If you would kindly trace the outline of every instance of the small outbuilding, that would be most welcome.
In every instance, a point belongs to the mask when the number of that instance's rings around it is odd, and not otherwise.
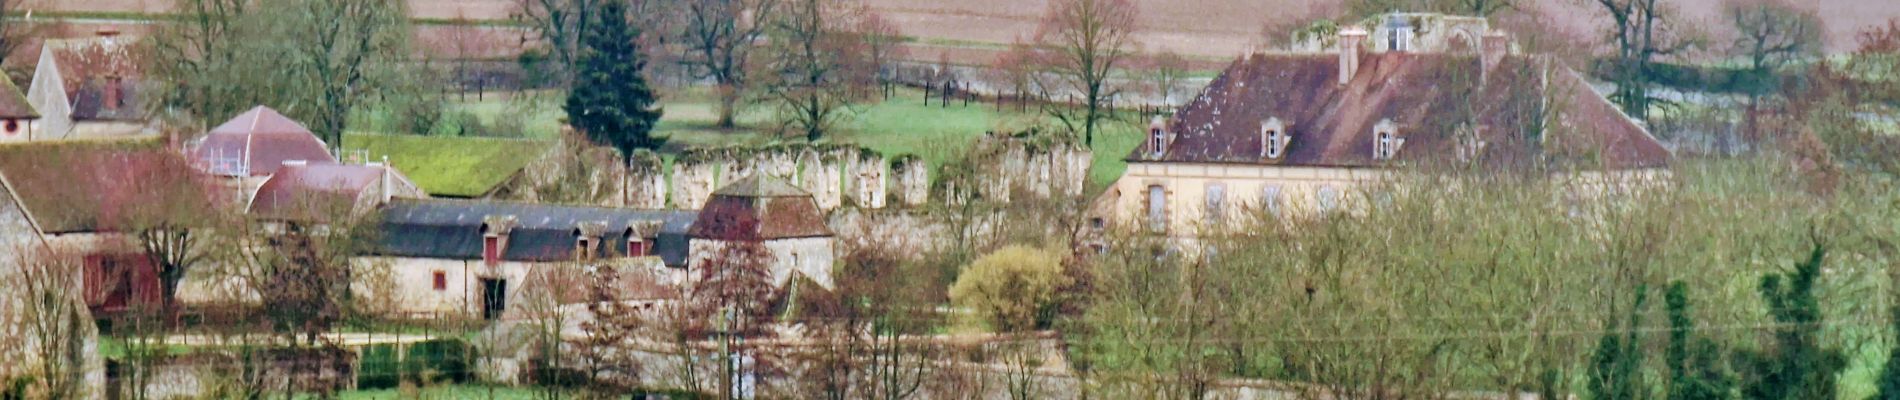
[[[775,283],[785,284],[795,277],[802,276],[828,289],[833,288],[831,272],[835,258],[835,236],[826,224],[825,215],[810,194],[775,177],[756,175],[737,181],[714,192],[700,212],[688,233],[692,249],[689,269],[715,267],[717,255],[725,246],[743,243],[763,245],[769,255],[767,263]]]

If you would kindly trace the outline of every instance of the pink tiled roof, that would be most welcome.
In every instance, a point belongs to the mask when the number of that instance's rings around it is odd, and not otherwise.
[[[1132,161],[1143,161],[1343,167],[1381,167],[1388,162],[1373,159],[1374,125],[1391,119],[1406,141],[1396,157],[1401,161],[1431,162],[1457,153],[1454,133],[1459,125],[1476,126],[1490,145],[1481,157],[1505,165],[1532,160],[1530,146],[1510,146],[1541,108],[1553,110],[1544,141],[1564,148],[1545,148],[1543,160],[1614,169],[1666,167],[1672,154],[1639,125],[1620,112],[1571,70],[1531,56],[1509,55],[1486,76],[1476,55],[1386,53],[1364,55],[1361,66],[1349,82],[1341,86],[1337,54],[1260,54],[1235,61],[1194,100],[1180,109],[1167,127],[1175,136],[1159,157],[1145,144],[1127,158]],[[1281,120],[1292,139],[1280,158],[1262,157],[1261,127],[1270,117]]]
[[[190,150],[190,157],[194,166],[215,174],[229,176],[266,176],[275,173],[285,161],[303,161],[313,164],[336,163],[336,159],[329,153],[325,144],[301,124],[268,107],[258,106],[213,129]]]

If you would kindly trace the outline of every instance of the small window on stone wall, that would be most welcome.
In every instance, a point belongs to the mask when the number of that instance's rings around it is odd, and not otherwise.
[[[1322,186],[1317,193],[1317,204],[1319,211],[1330,211],[1337,207],[1339,199],[1339,191],[1331,186]]]
[[[445,291],[447,288],[447,281],[445,272],[441,271],[434,271],[432,275],[432,286],[434,291]]]
[[[1269,213],[1278,214],[1281,203],[1281,187],[1278,185],[1268,185],[1263,189],[1262,208]]]
[[[1205,198],[1205,205],[1206,223],[1210,225],[1217,225],[1224,221],[1224,210],[1225,206],[1224,195],[1224,186],[1219,184],[1210,184],[1206,187]]]
[[[1148,186],[1148,192],[1146,204],[1147,208],[1147,219],[1151,230],[1158,231],[1165,231],[1168,223],[1167,214],[1167,197],[1165,188],[1159,185]]]

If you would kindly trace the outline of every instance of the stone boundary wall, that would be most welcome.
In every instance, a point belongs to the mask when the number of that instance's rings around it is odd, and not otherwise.
[[[991,135],[978,140],[967,162],[935,169],[926,159],[910,154],[890,156],[858,146],[819,144],[783,144],[760,147],[725,147],[690,149],[676,156],[669,166],[658,153],[638,150],[624,168],[617,166],[619,158],[605,148],[572,148],[551,152],[527,166],[519,176],[495,192],[497,198],[533,202],[550,201],[556,191],[579,192],[588,204],[646,209],[699,209],[718,188],[756,174],[775,176],[811,194],[821,210],[829,211],[844,207],[863,209],[916,208],[928,204],[934,198],[952,201],[975,199],[1006,202],[1016,195],[1037,198],[1081,195],[1092,158],[1089,150],[1069,141]],[[563,179],[587,187],[558,190]],[[947,173],[954,182],[932,181]]]

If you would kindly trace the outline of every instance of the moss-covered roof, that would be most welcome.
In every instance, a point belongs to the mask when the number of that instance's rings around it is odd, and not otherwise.
[[[402,171],[422,190],[433,196],[470,198],[483,196],[490,193],[524,169],[529,163],[545,155],[554,143],[546,141],[514,139],[366,134],[350,134],[344,140],[345,154],[366,149],[370,161],[379,161],[386,157],[393,166]]]
[[[212,183],[191,169],[180,155],[164,148],[159,140],[146,138],[129,140],[80,140],[0,144],[0,171],[12,185],[24,208],[46,234],[107,231],[124,227],[113,225],[158,221],[150,218],[171,218],[188,223],[200,223],[220,205]]]

